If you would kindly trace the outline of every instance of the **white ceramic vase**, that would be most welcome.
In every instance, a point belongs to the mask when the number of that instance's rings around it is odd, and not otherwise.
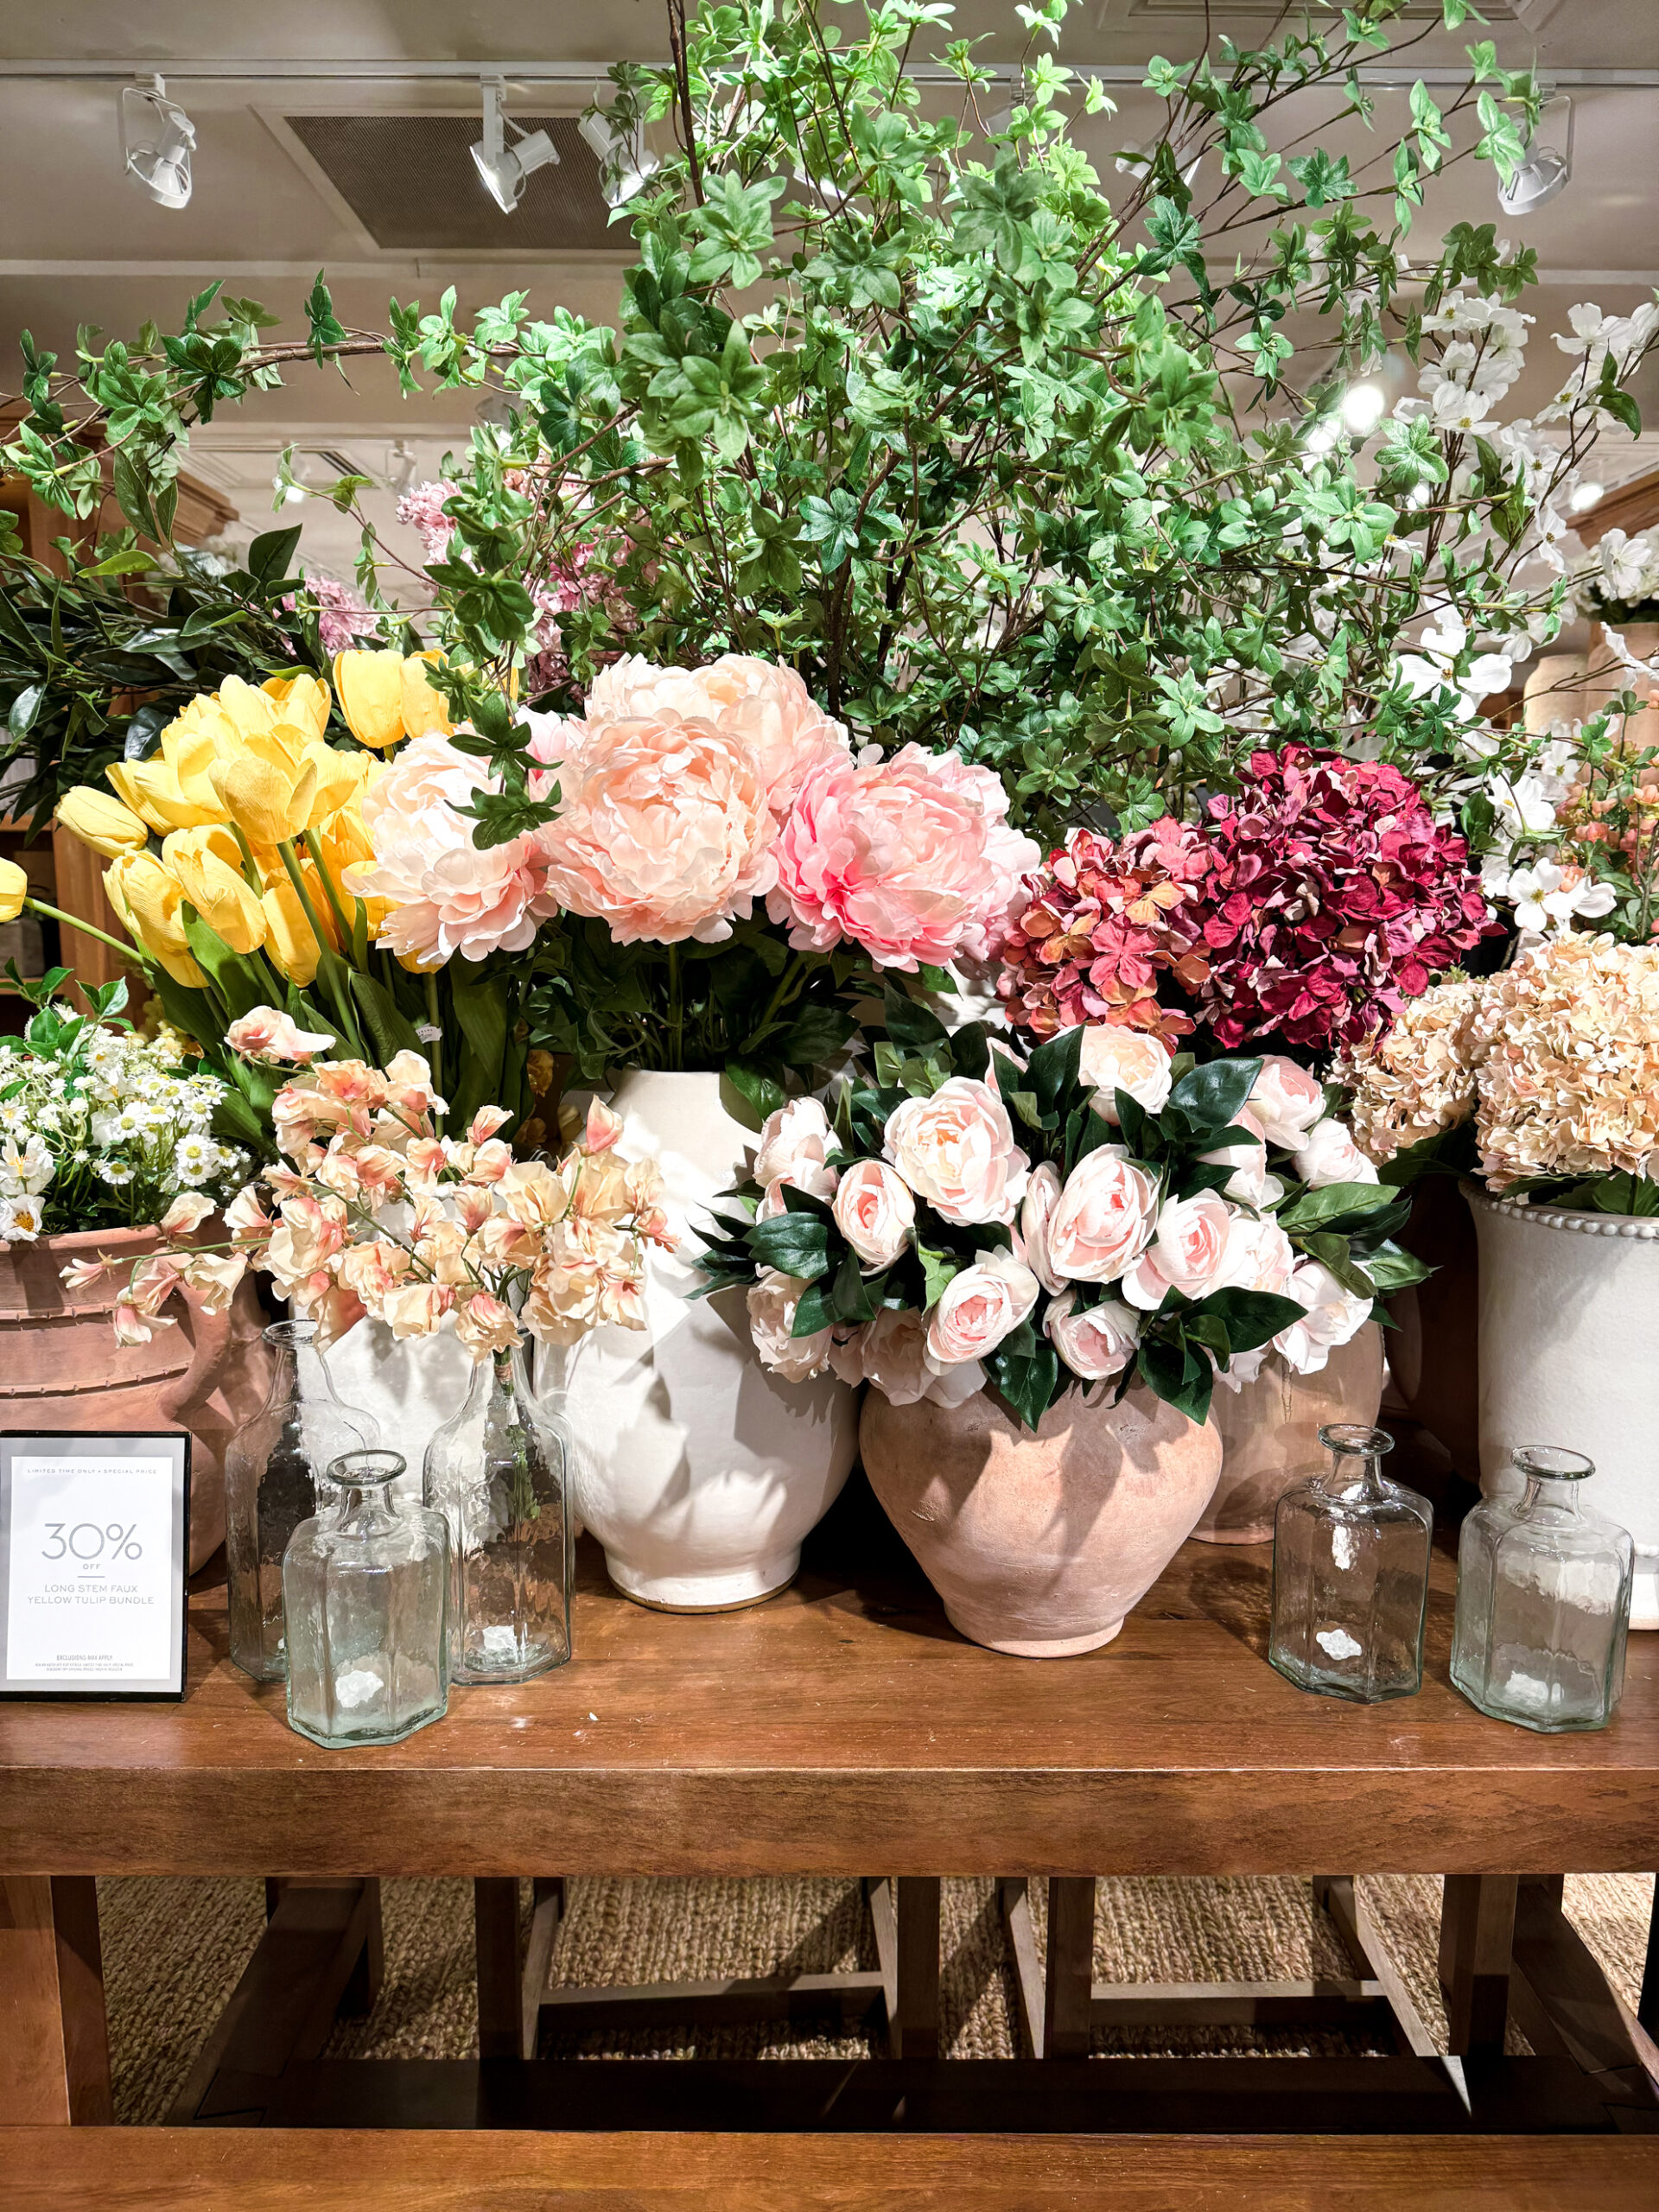
[[[1659,1218],[1566,1211],[1494,1198],[1465,1183],[1463,1188],[1474,1213],[1479,1250],[1479,1421],[1482,1489],[1488,1497],[1520,1492],[1509,1463],[1513,1450],[1527,1445],[1563,1446],[1589,1456],[1598,1469],[1585,1500],[1588,1507],[1630,1530],[1637,1547],[1630,1627],[1659,1628]]]
[[[395,1486],[402,1496],[421,1500],[426,1450],[434,1434],[465,1403],[474,1366],[448,1318],[432,1336],[397,1338],[387,1324],[366,1316],[348,1331],[325,1354],[328,1375],[339,1399],[373,1416],[383,1447],[397,1452],[406,1461],[406,1471]]]
[[[537,1369],[537,1389],[556,1395],[572,1440],[575,1497],[582,1522],[601,1539],[613,1583],[639,1602],[676,1611],[724,1610],[756,1602],[787,1585],[798,1569],[801,1542],[841,1491],[857,1451],[858,1394],[830,1376],[794,1384],[769,1374],[755,1357],[741,1289],[691,1300],[702,1279],[695,1264],[710,1206],[746,1174],[756,1139],[725,1107],[717,1074],[632,1071],[620,1077],[611,1103],[624,1122],[624,1155],[655,1158],[663,1173],[670,1224],[681,1241],[677,1253],[648,1256],[645,1332],[601,1327],[567,1351],[544,1351]]]

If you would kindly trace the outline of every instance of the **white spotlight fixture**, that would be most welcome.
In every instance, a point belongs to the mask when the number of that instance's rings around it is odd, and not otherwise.
[[[512,213],[521,198],[530,175],[546,165],[559,163],[559,156],[546,131],[519,135],[513,147],[505,143],[507,120],[502,113],[503,79],[499,78],[482,79],[484,137],[470,149],[480,177],[503,213]]]
[[[1378,384],[1363,383],[1347,388],[1341,403],[1341,414],[1345,426],[1358,436],[1366,437],[1377,427],[1387,408],[1386,396]]]
[[[182,209],[190,200],[192,187],[191,158],[195,142],[195,128],[183,109],[165,96],[164,79],[158,73],[147,80],[124,86],[120,97],[124,163],[126,171],[162,207]]]
[[[1497,197],[1500,208],[1505,215],[1522,216],[1533,213],[1557,197],[1571,179],[1573,124],[1572,97],[1561,93],[1558,102],[1567,109],[1565,140],[1562,149],[1533,140],[1512,178],[1500,185]]]
[[[643,122],[637,119],[620,133],[597,106],[590,106],[579,119],[578,130],[600,162],[601,192],[609,207],[622,207],[639,194],[660,167],[658,158],[646,145]]]

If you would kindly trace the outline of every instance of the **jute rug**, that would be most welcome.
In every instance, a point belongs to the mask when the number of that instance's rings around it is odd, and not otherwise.
[[[554,1964],[561,1983],[626,1983],[874,1966],[873,1942],[853,1884],[822,1879],[575,1880]],[[130,2124],[160,2121],[264,1930],[263,1887],[257,1881],[120,1878],[99,1883],[118,2120]],[[1345,1969],[1332,1929],[1313,1907],[1308,1885],[1289,1878],[1109,1879],[1098,1885],[1094,1970],[1098,1980],[1147,1981],[1287,1979]],[[329,2056],[380,2058],[470,2056],[476,2044],[471,1885],[454,1880],[389,1880],[382,1888],[387,1971],[373,2016],[337,2028]],[[957,2056],[1014,2056],[1012,1974],[990,1881],[959,1879],[944,1884],[944,2024],[948,2052]],[[1628,2001],[1636,2002],[1653,1894],[1653,1877],[1574,1876],[1567,1882],[1567,1910]],[[870,2048],[863,2038],[830,2033],[817,2036],[796,2025],[591,2037],[547,2055],[860,2056]],[[1435,1965],[1440,1884],[1431,1877],[1370,1877],[1361,1887],[1431,2031],[1445,2036]],[[1344,2052],[1368,2047],[1340,2037],[1287,2031],[1154,2030],[1098,2037],[1100,2050],[1191,2055],[1208,2051]],[[1039,1948],[1044,1936],[1044,1885],[1032,1890]]]

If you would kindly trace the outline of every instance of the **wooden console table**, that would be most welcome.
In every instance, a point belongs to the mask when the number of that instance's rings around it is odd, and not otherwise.
[[[280,1688],[255,1686],[228,1662],[222,1592],[192,1602],[188,1695],[181,1706],[0,1705],[0,2115],[29,2146],[29,2206],[80,2202],[68,2186],[124,2202],[219,2203],[211,2175],[234,2170],[196,2129],[52,2136],[54,2125],[109,2117],[93,1877],[117,1874],[277,1876],[264,1985],[295,2061],[260,2081],[221,2075],[194,2110],[240,2131],[239,2206],[287,2201],[283,2177],[324,2171],[283,2128],[551,2129],[499,2154],[499,2200],[463,2188],[432,2202],[564,2203],[536,2190],[571,2143],[569,2202],[656,2200],[673,2129],[698,2131],[677,2203],[699,2202],[696,2173],[753,2175],[729,2202],[828,2203],[880,2164],[874,2133],[918,2186],[980,2208],[1090,2201],[1087,2174],[1130,2188],[1107,2130],[1168,2136],[1181,2174],[1207,2174],[1241,2210],[1335,2202],[1369,2209],[1434,2186],[1436,2206],[1632,2208],[1659,2203],[1659,2050],[1611,1994],[1559,1913],[1560,1870],[1647,1871],[1659,1859],[1659,1637],[1633,1638],[1624,1708],[1609,1732],[1544,1739],[1483,1719],[1447,1687],[1452,1569],[1436,1559],[1426,1687],[1417,1700],[1364,1710],[1300,1694],[1264,1663],[1268,1552],[1188,1545],[1106,1651],[1053,1665],[1012,1661],[962,1642],[904,1554],[860,1529],[857,1543],[825,1541],[791,1592],[756,1611],[698,1618],[642,1611],[608,1590],[595,1554],[583,1557],[571,1665],[525,1687],[457,1690],[448,1720],[388,1751],[325,1753],[287,1731]],[[1462,2068],[1402,2043],[1395,2057],[1305,2059],[761,2062],[326,2063],[315,2058],[334,2010],[372,1997],[378,1876],[466,1874],[499,1902],[518,1878],[576,1875],[868,1875],[874,1867],[925,1899],[938,1875],[998,1875],[1011,1910],[1025,1880],[1050,1877],[1061,2029],[1084,2048],[1090,2005],[1084,1891],[1096,1875],[1392,1871],[1453,1875],[1442,1955]],[[437,2177],[431,2146],[350,2161],[353,2204]],[[982,2188],[968,2152],[927,2152],[949,2134],[990,2128],[1048,2143],[1043,2157],[988,2150]],[[512,2048],[521,1962],[508,1947],[484,2012]],[[1539,2056],[1502,2060],[1502,2019],[1512,2005]],[[794,2166],[760,2150],[756,2127],[793,2130]],[[1536,2172],[1538,2190],[1495,2196],[1480,2177]],[[1353,1897],[1342,1875],[1323,1878],[1339,1929]],[[1357,1966],[1357,2002],[1389,1999],[1382,1962],[1369,1986]],[[175,2196],[143,2194],[165,2172]]]

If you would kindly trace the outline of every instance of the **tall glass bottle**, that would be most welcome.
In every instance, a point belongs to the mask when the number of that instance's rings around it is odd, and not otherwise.
[[[1332,1457],[1328,1470],[1285,1492],[1275,1511],[1270,1659],[1274,1667],[1302,1688],[1354,1701],[1369,1702],[1414,1694],[1420,1688],[1433,1516],[1427,1500],[1383,1477],[1381,1464],[1393,1440],[1382,1430],[1345,1424],[1322,1427],[1319,1439]]]
[[[376,1450],[344,1454],[332,1464],[322,1510],[294,1530],[283,1567],[289,1644],[286,1710],[294,1730],[324,1746],[394,1743],[442,1716],[447,1708],[445,1633],[448,1586],[447,1525],[442,1516],[394,1491],[406,1463],[396,1452]]]
[[[262,1332],[271,1379],[262,1412],[234,1436],[226,1454],[226,1531],[231,1654],[236,1663],[257,1681],[281,1680],[286,1669],[282,1573],[285,1551],[296,1527],[315,1513],[327,1489],[327,1468],[342,1454],[378,1445],[378,1427],[372,1415],[341,1401],[334,1392],[312,1320],[293,1319],[273,1324]]]
[[[575,1541],[568,1440],[562,1420],[531,1389],[523,1349],[485,1358],[476,1365],[464,1405],[433,1435],[425,1459],[424,1497],[427,1505],[443,1513],[449,1526],[451,1557],[450,1673],[456,1683],[520,1681],[561,1663],[570,1657],[569,1604]]]
[[[1479,1711],[1543,1733],[1594,1729],[1608,1725],[1622,1691],[1634,1560],[1634,1541],[1624,1529],[1584,1509],[1581,1497],[1594,1465],[1581,1454],[1553,1447],[1528,1447],[1511,1455],[1525,1492],[1487,1499],[1469,1513],[1461,1529],[1452,1681]]]

